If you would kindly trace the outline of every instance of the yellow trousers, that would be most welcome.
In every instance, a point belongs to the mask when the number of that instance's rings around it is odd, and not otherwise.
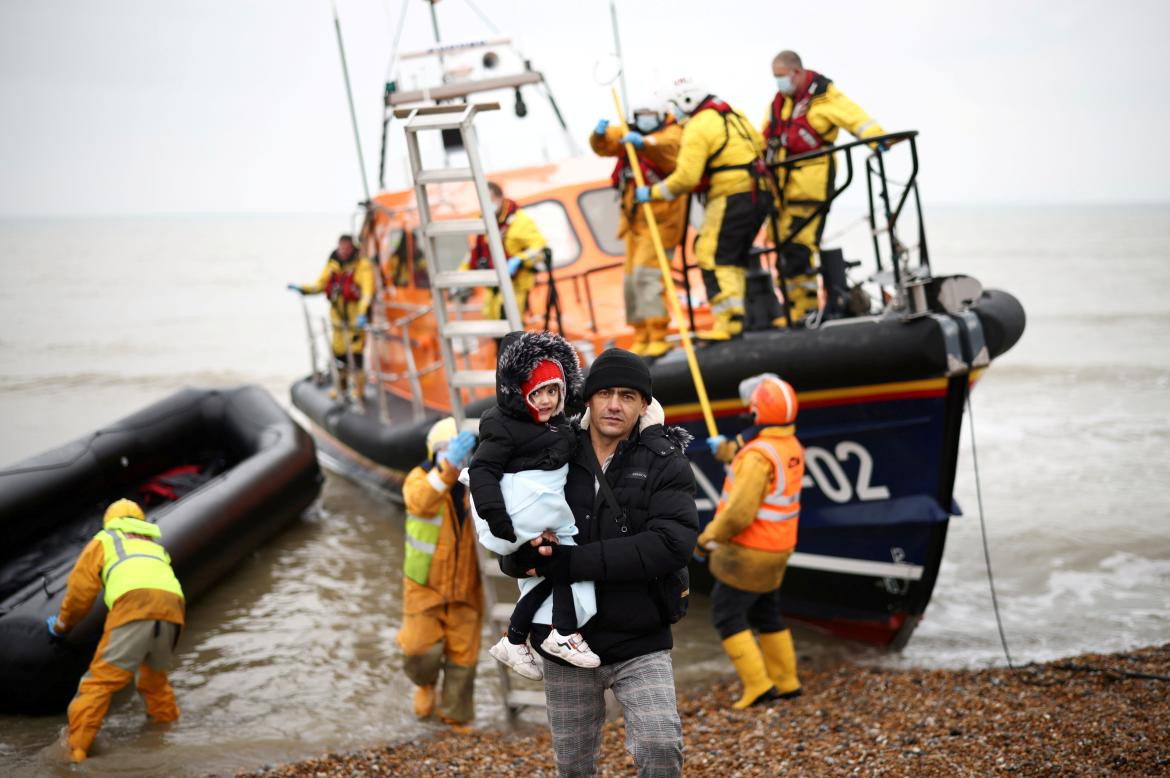
[[[138,675],[137,688],[144,700],[148,715],[161,722],[175,721],[180,714],[167,674],[180,625],[164,621],[144,620],[130,622],[104,632],[89,668],[79,684],[78,692],[68,709],[68,741],[70,749],[88,752],[108,710],[112,696],[134,679],[136,669]]]
[[[520,318],[523,319],[526,311],[528,294],[535,285],[535,272],[521,268],[512,279],[512,285]],[[503,298],[498,289],[489,288],[485,301],[482,314],[485,319],[504,319],[503,308]]]
[[[444,719],[466,723],[474,718],[474,681],[481,640],[482,614],[480,609],[464,603],[448,603],[403,616],[403,624],[396,639],[404,654],[403,669],[409,679],[417,686],[431,686],[436,684],[442,670],[443,682],[437,710]]]
[[[642,323],[649,319],[655,319],[668,316],[665,298],[665,289],[662,279],[656,251],[651,238],[648,234],[640,235],[630,232],[626,236],[627,251],[624,271],[623,288],[627,322],[632,325]]]

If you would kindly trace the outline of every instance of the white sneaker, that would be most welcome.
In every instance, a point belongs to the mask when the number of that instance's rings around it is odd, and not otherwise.
[[[531,680],[543,680],[543,673],[527,643],[513,644],[505,636],[489,649],[489,654],[521,676]]]
[[[600,657],[592,651],[587,643],[579,632],[566,636],[553,629],[545,640],[541,643],[541,648],[550,654],[563,659],[573,665],[584,668],[597,668],[600,664]]]

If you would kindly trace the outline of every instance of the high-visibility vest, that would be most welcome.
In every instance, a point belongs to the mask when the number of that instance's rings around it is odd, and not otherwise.
[[[182,588],[171,567],[169,555],[161,543],[161,532],[156,525],[135,518],[123,517],[108,522],[96,536],[103,546],[104,560],[101,576],[104,589],[104,603],[110,609],[120,597],[130,591],[138,589],[156,589],[171,592],[183,598]]]
[[[403,572],[406,577],[421,585],[427,585],[430,569],[439,539],[443,517],[441,513],[433,517],[423,517],[409,513],[406,514],[405,529],[405,542]]]
[[[717,511],[723,510],[734,487],[734,470],[736,462],[750,452],[761,454],[771,463],[773,471],[771,487],[762,499],[754,521],[744,530],[732,538],[731,542],[747,547],[772,552],[788,551],[795,548],[800,510],[800,496],[804,471],[803,448],[794,436],[781,437],[761,436],[748,443],[738,452],[726,477]]]

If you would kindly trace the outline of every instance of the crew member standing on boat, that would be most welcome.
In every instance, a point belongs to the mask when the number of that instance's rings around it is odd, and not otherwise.
[[[676,168],[662,183],[637,188],[636,201],[674,200],[694,191],[705,197],[704,219],[695,248],[696,260],[702,271],[714,322],[711,329],[696,333],[700,339],[723,341],[742,334],[746,277],[750,249],[772,205],[762,160],[763,140],[743,114],[711,94],[708,89],[682,78],[673,84],[668,101],[683,130]]]
[[[166,674],[184,621],[185,603],[182,589],[172,569],[157,525],[147,522],[141,506],[123,498],[111,504],[105,512],[102,530],[86,545],[68,578],[67,588],[59,614],[46,620],[51,639],[61,638],[87,615],[99,593],[104,590],[104,602],[108,610],[103,633],[93,658],[68,709],[68,746],[72,762],[84,761],[109,708],[112,695],[132,681],[137,671],[137,687],[145,702],[148,715],[159,722],[173,722],[180,712]]]
[[[734,455],[714,517],[699,537],[699,553],[710,553],[709,568],[716,581],[712,593],[712,619],[743,685],[743,694],[731,707],[739,709],[776,699],[799,696],[801,689],[791,633],[781,615],[779,590],[789,558],[796,544],[804,466],[803,449],[794,434],[798,402],[792,386],[771,373],[746,380],[741,386],[741,395],[746,394],[756,422],[755,436]]]
[[[537,262],[547,256],[547,242],[530,216],[511,199],[504,197],[502,188],[496,182],[487,182],[492,206],[495,213],[518,310],[522,318],[527,306],[527,296],[535,284]],[[469,269],[491,269],[493,262],[486,236],[481,235],[476,237],[469,259],[465,264]],[[498,289],[492,288],[489,292],[483,308],[484,319],[504,319],[503,299]]]
[[[426,719],[436,710],[436,685],[442,672],[442,689],[437,708],[441,720],[458,732],[467,732],[467,723],[474,719],[474,683],[480,644],[483,613],[483,595],[476,550],[476,533],[470,518],[467,491],[457,482],[461,469],[467,465],[477,438],[470,431],[457,432],[454,418],[448,417],[433,425],[427,436],[428,460],[409,473],[403,487],[406,518],[403,569],[403,623],[396,639],[404,654],[403,669],[416,687],[413,704],[415,716]]]
[[[364,353],[370,306],[375,293],[375,281],[373,265],[365,256],[360,255],[351,235],[342,235],[316,282],[306,286],[289,284],[288,288],[304,294],[325,294],[331,304],[332,352],[337,363],[340,386],[333,389],[330,395],[337,396],[338,388],[343,394],[348,386],[349,358],[353,360],[354,380],[358,397],[363,397],[365,388]],[[347,348],[346,333],[349,339]]]
[[[590,136],[590,146],[600,156],[618,157],[611,179],[621,194],[621,212],[618,235],[626,241],[624,292],[627,323],[635,329],[635,338],[630,350],[636,354],[652,357],[664,355],[671,347],[666,340],[670,322],[664,298],[664,285],[649,227],[642,209],[635,201],[635,183],[624,144],[628,142],[635,146],[644,179],[651,185],[659,183],[674,171],[683,129],[665,109],[646,100],[633,109],[632,128],[624,135],[603,118]],[[686,215],[686,198],[681,198],[653,203],[653,210],[663,245],[668,253],[682,241]]]
[[[775,167],[777,163],[788,157],[817,150],[834,143],[841,127],[860,139],[884,134],[884,130],[863,110],[845,95],[824,75],[803,68],[801,59],[795,52],[786,50],[776,55],[772,66],[778,89],[762,126],[767,145],[767,161],[777,172],[781,195],[778,242],[795,232],[795,237],[783,250],[780,260],[783,264],[792,322],[801,321],[818,306],[817,268],[820,242],[835,184],[836,169],[833,155],[828,154],[798,163],[793,168]]]

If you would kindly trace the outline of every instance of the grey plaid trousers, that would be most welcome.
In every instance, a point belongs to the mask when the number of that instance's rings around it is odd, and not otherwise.
[[[634,757],[639,778],[662,778],[681,775],[683,756],[682,726],[678,713],[670,651],[658,651],[626,661],[590,669],[544,662],[547,711],[559,775],[568,778],[595,775],[605,715],[604,689],[611,688],[622,709],[625,723],[627,751]]]

